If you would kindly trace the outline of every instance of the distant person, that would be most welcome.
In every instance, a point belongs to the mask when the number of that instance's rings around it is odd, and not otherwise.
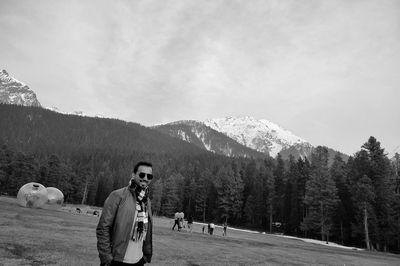
[[[226,236],[227,234],[227,222],[225,221],[223,225],[223,234],[221,235]]]
[[[179,213],[180,217],[179,221],[180,229],[184,228],[184,212],[181,212]]]
[[[211,226],[209,222],[208,224],[208,234],[210,234],[211,230]]]
[[[182,231],[181,230],[184,226],[184,214],[183,212],[179,212],[178,215],[178,231]]]
[[[192,215],[189,215],[187,223],[188,229],[189,232],[192,233],[193,225],[193,219]]]
[[[128,186],[114,191],[109,195],[104,204],[103,210],[96,229],[97,243],[101,266],[133,265],[139,266],[151,262],[152,252],[152,216],[150,199],[148,197],[148,186],[153,178],[152,171],[152,164],[147,162],[138,162],[135,166]]]
[[[204,235],[205,229],[205,225],[203,225],[202,228],[202,232]]]
[[[179,216],[180,218],[179,212],[176,212],[174,216],[174,224],[172,228],[173,231],[176,225],[177,227],[178,225],[178,231],[179,229]]]
[[[182,231],[181,230],[183,227],[183,218],[181,217],[179,217],[178,222],[178,231]]]
[[[214,230],[215,226],[214,223],[211,223],[210,226],[210,235],[213,235]]]

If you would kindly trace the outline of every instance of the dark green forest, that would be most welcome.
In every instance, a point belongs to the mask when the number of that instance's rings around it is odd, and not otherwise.
[[[59,188],[64,194],[66,202],[101,206],[111,191],[127,185],[134,164],[140,160],[150,161],[154,164],[153,172],[155,177],[150,190],[154,214],[170,217],[179,210],[192,215],[198,221],[221,223],[227,220],[228,225],[274,233],[313,238],[382,251],[400,252],[400,179],[398,171],[400,164],[399,154],[390,161],[379,141],[372,137],[359,144],[361,149],[345,161],[339,153],[328,164],[329,152],[327,147],[317,147],[309,158],[284,160],[280,155],[275,159],[267,156],[263,158],[229,158],[204,151],[192,145],[138,124],[112,119],[85,117],[61,114],[37,107],[27,107],[0,104],[0,193],[15,196],[21,186],[28,182],[38,182],[47,187],[52,186]]]

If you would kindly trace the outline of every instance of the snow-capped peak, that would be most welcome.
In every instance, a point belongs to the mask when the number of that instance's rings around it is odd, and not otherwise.
[[[207,119],[204,123],[208,126],[234,139],[240,143],[248,147],[265,153],[269,152],[270,156],[276,156],[281,150],[297,144],[307,143],[308,142],[280,126],[265,119],[258,120],[250,116],[242,116],[240,117],[230,117],[211,119]]]
[[[12,77],[8,74],[6,70],[2,70],[0,73],[0,103],[13,104],[28,106],[41,106],[39,102],[36,97],[36,94],[24,83]]]
[[[24,89],[29,90],[31,90],[25,83],[18,80],[12,77],[10,77],[7,71],[3,69],[0,73],[0,79],[4,85],[14,83],[19,84],[20,87],[24,87]]]

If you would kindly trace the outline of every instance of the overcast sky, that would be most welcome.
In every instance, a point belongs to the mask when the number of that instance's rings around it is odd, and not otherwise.
[[[41,104],[48,107],[54,106],[68,112],[79,110],[91,115],[97,114],[140,123],[147,126],[185,119],[201,119],[248,115],[260,119],[267,119],[282,126],[315,145],[324,145],[351,155],[371,136],[375,136],[389,154],[400,150],[400,0],[364,0],[322,1],[318,0],[206,1],[191,0],[121,1],[108,1],[0,0],[0,69],[6,69],[10,75],[28,84],[36,93]]]

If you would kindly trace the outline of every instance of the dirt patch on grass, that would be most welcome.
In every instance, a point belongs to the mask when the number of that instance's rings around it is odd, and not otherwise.
[[[26,264],[34,266],[38,266],[45,265],[55,264],[55,262],[49,260],[37,258],[31,255],[33,253],[31,249],[25,246],[14,243],[0,243],[0,253],[2,258],[9,261],[12,265],[17,265]]]
[[[10,243],[2,243],[1,245],[0,243],[0,248],[2,248],[4,249],[13,256],[19,257],[23,257],[23,255],[27,250],[27,248],[21,245]]]
[[[197,264],[190,261],[188,261],[187,264],[187,266],[202,266],[199,264]]]

